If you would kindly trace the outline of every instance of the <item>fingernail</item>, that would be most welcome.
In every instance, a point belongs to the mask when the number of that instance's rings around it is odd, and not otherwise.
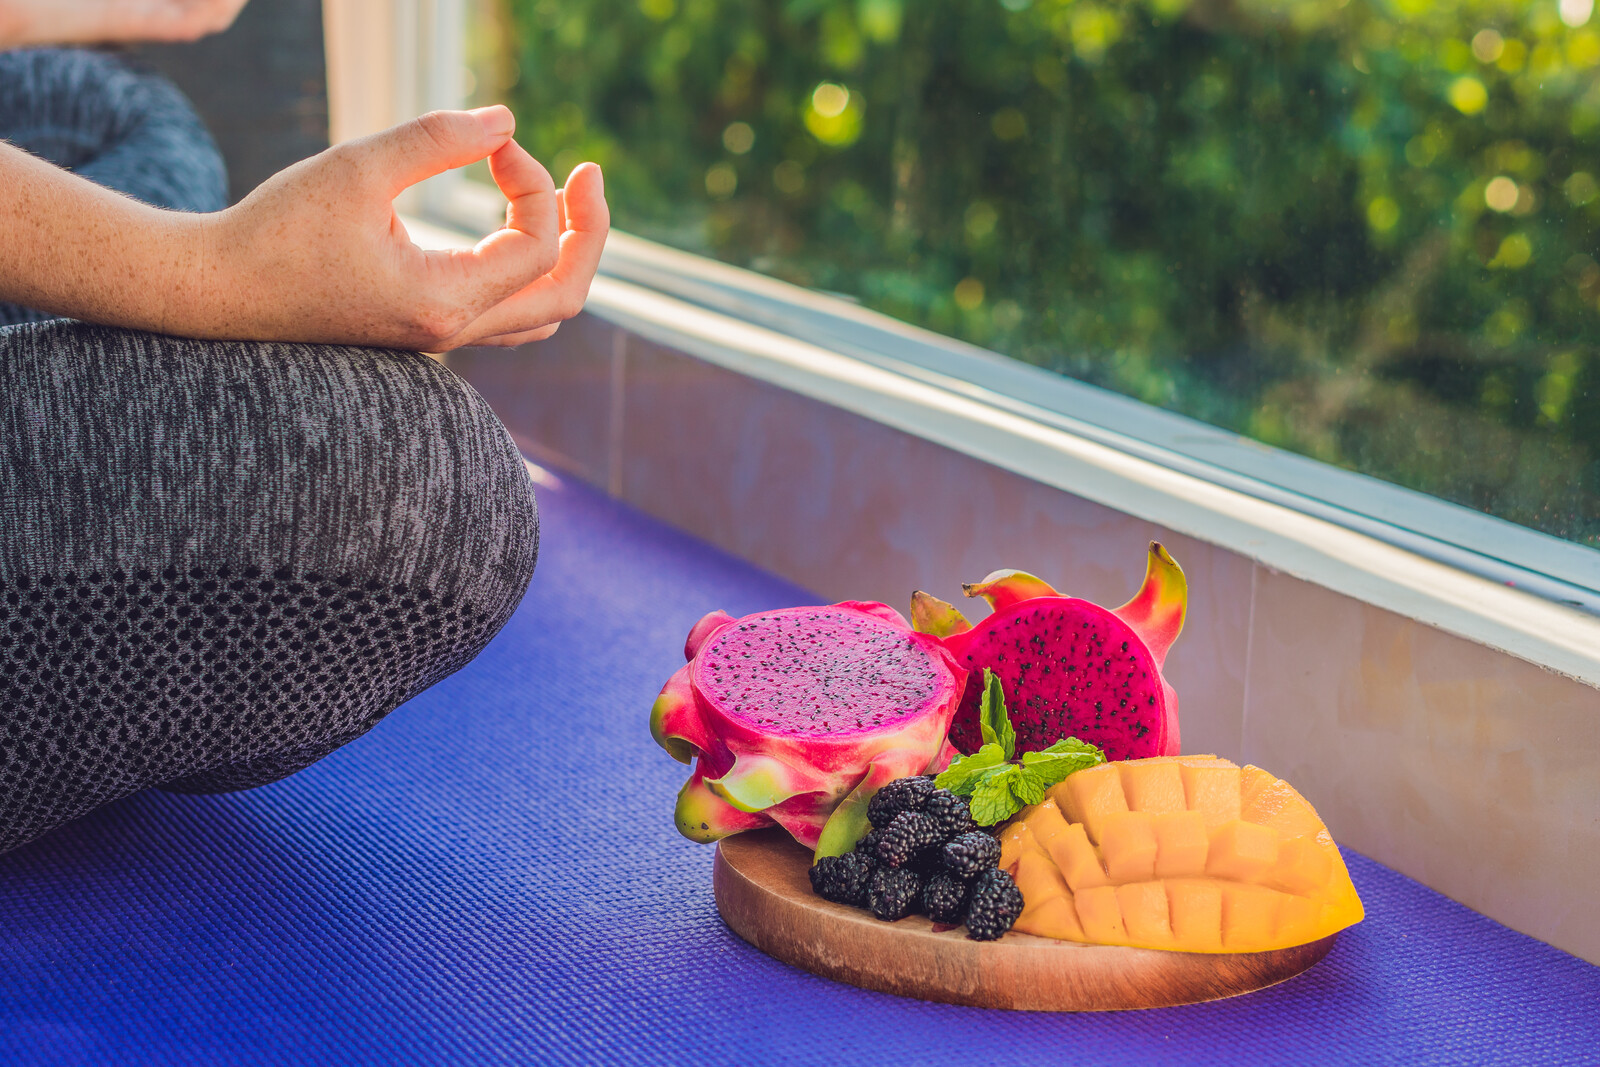
[[[470,112],[479,122],[487,136],[506,136],[513,132],[515,125],[514,117],[509,109],[502,105],[495,105],[487,107],[475,109]]]
[[[597,163],[589,162],[583,162],[574,167],[572,173],[576,173],[577,170],[587,167],[592,169],[595,175],[595,180],[600,192],[603,196],[604,184],[603,172]]]

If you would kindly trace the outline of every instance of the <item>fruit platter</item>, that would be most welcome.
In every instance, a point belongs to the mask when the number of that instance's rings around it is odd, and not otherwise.
[[[1318,962],[1364,911],[1337,846],[1316,811],[1289,783],[1258,767],[1181,750],[1177,692],[1163,673],[1167,652],[1182,631],[1188,601],[1184,573],[1161,544],[1150,544],[1144,582],[1131,600],[1114,610],[1063,594],[1029,573],[1005,569],[962,589],[992,609],[975,624],[951,604],[920,591],[911,597],[910,620],[882,603],[856,601],[770,610],[740,618],[713,611],[693,627],[684,646],[686,663],[667,682],[651,711],[651,734],[669,754],[692,768],[673,813],[679,831],[694,842],[717,843],[711,880],[720,913],[733,932],[774,957],[839,981],[922,999],[1027,1010],[1114,1010],[1190,1003],[1246,993],[1288,979]]]

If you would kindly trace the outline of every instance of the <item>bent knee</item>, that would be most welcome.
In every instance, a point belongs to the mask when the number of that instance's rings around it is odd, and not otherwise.
[[[539,526],[530,481],[513,443],[483,400],[456,376],[424,356],[367,349],[187,341],[60,321],[0,331],[0,583],[0,699],[18,758],[0,752],[0,851],[110,799],[159,783],[198,792],[262,784],[302,767],[362,733],[406,699],[469,662],[502,626],[523,595],[535,564]]]
[[[293,409],[279,413],[290,428],[276,435],[273,442],[293,455],[287,462],[300,480],[299,505],[314,517],[309,524],[319,543],[307,547],[317,568],[371,575],[470,605],[504,621],[523,595],[537,558],[538,522],[531,480],[513,441],[485,401],[466,382],[431,358],[410,352],[289,345],[303,392],[297,391]]]

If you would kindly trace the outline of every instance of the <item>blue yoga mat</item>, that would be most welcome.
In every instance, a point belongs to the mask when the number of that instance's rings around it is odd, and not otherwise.
[[[0,1064],[45,1064],[773,1064],[1449,1064],[1600,1063],[1600,969],[1498,925],[1373,862],[1346,852],[1369,915],[1312,971],[1272,989],[1212,1005],[1119,1014],[1038,1016],[929,1004],[842,986],[772,961],[733,936],[717,918],[710,887],[711,849],[678,837],[669,810],[686,772],[650,741],[646,714],[660,685],[681,662],[682,638],[699,615],[717,606],[738,614],[815,598],[578,486],[543,490],[544,552],[529,595],[510,624],[475,663],[393,714],[373,732],[299,775],[265,789],[214,798],[145,794],[100,811],[0,860]]]

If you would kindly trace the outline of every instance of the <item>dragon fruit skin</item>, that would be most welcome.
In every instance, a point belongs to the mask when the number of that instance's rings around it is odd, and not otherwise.
[[[1042,580],[1017,570],[995,571],[982,582],[962,587],[968,596],[985,596],[995,611],[973,627],[954,606],[920,591],[913,596],[912,615],[916,629],[939,637],[971,677],[951,729],[951,742],[963,752],[973,752],[983,744],[977,718],[984,667],[1001,677],[1020,751],[1039,750],[1068,735],[1099,745],[1111,760],[1180,754],[1177,694],[1161,673],[1168,650],[1181,631],[1186,613],[1187,585],[1182,571],[1160,543],[1151,542],[1143,586],[1130,602],[1114,610],[1058,593]]]
[[[966,684],[966,674],[937,639],[915,632],[895,609],[873,602],[845,602],[830,606],[779,609],[736,619],[721,611],[708,614],[691,631],[685,646],[686,665],[670,678],[651,710],[651,733],[671,756],[695,767],[678,798],[674,821],[686,837],[707,843],[747,829],[777,824],[820,856],[846,852],[866,828],[865,806],[877,789],[892,779],[944,769],[954,752],[946,737]]]

